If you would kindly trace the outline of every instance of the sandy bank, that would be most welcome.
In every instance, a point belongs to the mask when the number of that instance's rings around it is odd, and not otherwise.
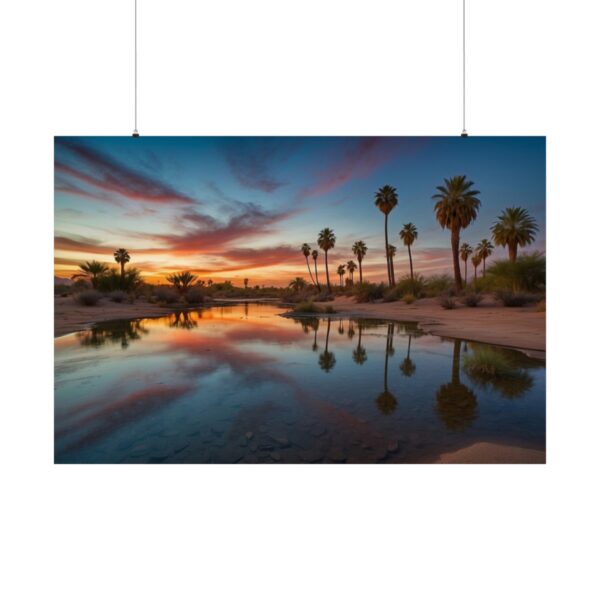
[[[471,308],[457,303],[457,308],[450,310],[443,309],[436,298],[421,299],[410,305],[401,302],[385,303],[355,303],[352,298],[342,297],[328,304],[332,304],[337,312],[336,317],[365,317],[411,321],[417,321],[424,330],[432,334],[512,347],[527,350],[529,354],[544,358],[546,347],[545,312],[536,312],[535,307],[508,308],[497,305],[492,298],[486,298],[480,306]]]
[[[437,462],[447,464],[545,464],[546,460],[546,455],[545,451],[498,444],[485,442],[480,442],[453,452],[441,454]]]

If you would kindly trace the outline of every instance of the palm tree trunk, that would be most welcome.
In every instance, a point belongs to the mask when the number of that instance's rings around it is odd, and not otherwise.
[[[410,271],[411,280],[414,284],[413,264],[412,260],[411,247],[409,243],[408,248],[409,257]]]
[[[121,279],[123,282],[124,278],[124,262],[122,262],[120,263],[121,269]]]
[[[517,255],[517,246],[516,242],[508,245],[509,256],[509,260],[514,263],[515,261],[516,263]]]
[[[390,264],[391,282],[392,286],[395,286],[395,277],[393,260],[393,256],[391,254],[389,258]]]
[[[305,256],[307,266],[310,278],[314,286],[315,284],[312,274],[308,258],[308,256]]]
[[[327,285],[329,293],[331,293],[331,289],[329,273],[328,268],[328,252],[329,251],[325,250],[325,261],[326,273],[326,277]]]
[[[483,272],[482,276],[485,277],[485,271],[486,259],[484,255],[483,260]]]
[[[359,275],[360,283],[361,285],[363,281],[362,270],[362,259],[359,259]]]
[[[385,231],[385,252],[387,265],[388,279],[388,285],[391,286],[391,282],[390,259],[388,249],[388,215],[386,212],[385,217],[384,225]]]
[[[455,280],[455,284],[458,290],[462,289],[462,278],[460,270],[459,255],[460,233],[460,229],[453,229],[451,235],[451,245],[453,257],[453,264]]]
[[[315,267],[315,274],[316,284],[319,291],[321,291],[321,288],[318,279],[317,265],[317,261],[318,260],[314,259]]]

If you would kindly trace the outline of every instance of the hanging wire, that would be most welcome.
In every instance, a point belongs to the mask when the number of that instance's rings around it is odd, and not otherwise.
[[[463,84],[462,95],[463,93],[462,102],[462,108],[463,126],[461,136],[465,137],[469,136],[466,130],[466,25],[465,21],[466,7],[466,0],[463,0],[462,5],[462,45],[463,43],[462,52],[462,66]]]
[[[137,104],[138,96],[137,89],[138,85],[137,78],[137,14],[137,0],[134,0],[134,126],[133,137],[139,137],[139,133],[137,127]]]

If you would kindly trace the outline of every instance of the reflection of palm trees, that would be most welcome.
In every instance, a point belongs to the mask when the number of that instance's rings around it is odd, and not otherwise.
[[[400,365],[400,369],[404,376],[409,377],[413,375],[416,370],[416,366],[410,357],[412,334],[408,333],[408,344],[407,353],[406,357]]]
[[[338,325],[338,332],[340,335],[344,335],[345,332],[344,327],[343,321],[344,320],[340,319]]]
[[[81,345],[85,346],[98,348],[109,342],[115,344],[120,344],[124,350],[129,346],[131,341],[141,339],[141,334],[145,334],[149,331],[142,325],[141,321],[114,321],[96,325],[89,330],[76,333]]]
[[[438,390],[436,396],[436,408],[439,416],[449,430],[462,431],[472,424],[477,417],[477,399],[473,391],[468,388],[460,382],[460,364],[461,340],[454,340],[454,344],[452,364],[452,378],[450,382],[441,386]]]
[[[351,320],[349,320],[348,323],[348,331],[347,333],[348,339],[352,340],[355,334],[354,326],[354,322]]]
[[[331,371],[335,365],[336,361],[335,356],[332,352],[329,352],[328,347],[329,338],[331,322],[331,318],[327,318],[327,322],[326,343],[324,352],[319,355],[319,364],[320,368],[326,372]]]
[[[376,398],[376,403],[381,413],[385,415],[391,414],[395,409],[397,405],[397,401],[393,394],[388,390],[388,359],[394,352],[393,346],[394,324],[390,323],[388,327],[386,342],[386,346],[384,368],[384,391]]]
[[[367,360],[367,356],[366,349],[362,345],[362,339],[363,325],[358,321],[358,342],[356,347],[353,351],[353,359],[356,364],[361,365]]]
[[[169,323],[169,327],[189,330],[197,327],[198,325],[197,321],[192,317],[191,313],[184,311],[178,311],[173,314]]]
[[[317,338],[317,333],[319,328],[320,322],[318,318],[313,318],[315,319],[311,319],[311,326],[314,332],[314,335],[312,348],[313,352],[317,350],[318,349]]]

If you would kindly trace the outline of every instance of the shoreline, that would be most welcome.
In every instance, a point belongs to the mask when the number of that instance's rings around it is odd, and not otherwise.
[[[442,309],[435,299],[422,299],[408,306],[402,302],[386,303],[377,302],[356,304],[351,298],[341,297],[327,303],[319,303],[322,308],[325,304],[334,306],[333,318],[366,318],[416,322],[424,332],[434,335],[502,346],[521,350],[533,357],[544,358],[546,353],[545,326],[545,313],[537,312],[534,307],[511,308],[501,307],[487,300],[474,309],[460,305],[451,310]],[[285,308],[286,303],[275,299],[217,299],[213,302],[194,307],[186,306],[168,306],[160,307],[154,304],[139,301],[133,304],[105,302],[89,307],[79,305],[71,298],[55,298],[54,321],[54,338],[89,328],[106,321],[162,317],[183,310],[195,310],[244,302],[278,304]],[[280,314],[286,318],[297,316],[325,317],[327,312],[304,314],[287,311]]]

